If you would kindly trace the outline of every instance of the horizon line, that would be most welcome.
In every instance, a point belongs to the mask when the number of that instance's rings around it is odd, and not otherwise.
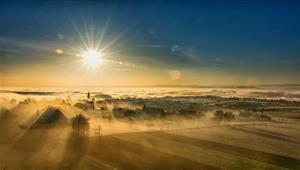
[[[71,87],[78,88],[99,87],[103,87],[107,88],[112,87],[112,88],[117,87],[126,87],[124,88],[131,87],[173,87],[181,87],[200,88],[207,88],[211,87],[222,88],[228,88],[232,87],[237,88],[257,87],[262,86],[300,86],[300,84],[294,83],[280,83],[278,84],[262,84],[244,85],[239,85],[235,84],[229,85],[199,85],[195,84],[179,85],[166,85],[168,84],[162,85],[164,84],[160,85],[85,85],[87,86],[82,85],[78,85],[62,86],[42,86],[44,85],[38,86],[5,86],[1,85],[0,88],[66,88]]]

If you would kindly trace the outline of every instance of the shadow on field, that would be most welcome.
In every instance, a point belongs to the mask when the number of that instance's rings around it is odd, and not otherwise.
[[[268,163],[286,168],[291,169],[300,169],[300,160],[298,159],[293,158],[285,156],[253,150],[251,149],[234,146],[231,145],[214,142],[209,141],[190,137],[160,132],[148,132],[153,134],[153,136],[157,136],[163,140],[172,140],[183,143],[198,146],[209,149],[234,155],[240,156],[259,161]]]
[[[16,164],[21,167],[25,167],[24,168],[33,164],[31,159],[33,155],[37,153],[42,150],[42,149],[51,138],[50,132],[49,129],[33,129],[35,130],[31,130],[27,131],[16,143],[15,142],[12,148],[13,153],[12,155],[12,159],[14,159]]]
[[[300,160],[286,156],[278,155],[236,146],[190,137],[161,132],[145,132],[125,134],[122,138],[130,137],[132,135],[139,137],[146,135],[160,139],[153,143],[153,147],[148,147],[137,141],[128,141],[120,139],[118,135],[90,137],[65,129],[65,135],[63,132],[64,129],[32,129],[25,133],[22,138],[15,143],[12,147],[13,151],[9,156],[7,164],[9,169],[131,169],[199,169],[218,169],[205,163],[197,162],[179,155],[175,155],[161,151],[154,146],[159,145],[164,141],[175,141],[179,143],[197,146],[219,152],[221,152],[271,164],[283,167],[289,169],[300,169]],[[61,147],[57,141],[61,139],[62,143]],[[151,140],[143,140],[151,144]],[[156,147],[172,147],[162,145]],[[65,136],[65,138],[60,137],[57,135]]]
[[[275,133],[265,130],[261,129],[253,128],[242,126],[235,126],[230,128],[232,128],[232,129],[240,131],[247,133],[249,133],[263,137],[269,138],[282,141],[287,142],[298,144],[300,144],[299,142],[294,141],[284,138],[285,137],[291,137],[289,136],[277,133]]]
[[[48,162],[50,152],[56,151],[57,148],[53,148],[60,139],[56,137],[61,133],[67,129],[63,128],[34,128],[26,131],[21,138],[12,145],[7,157],[8,168],[19,169],[28,169],[39,168],[43,169],[52,167],[52,168],[56,165],[51,165],[47,164]]]
[[[90,139],[88,155],[86,158],[90,164],[95,164],[92,166],[95,170],[97,166],[99,170],[100,169],[137,169],[206,169],[204,170],[213,169],[218,169],[211,166],[201,163],[197,162],[178,156],[166,153],[153,149],[119,139],[113,136],[107,136],[103,137],[94,137]]]
[[[82,159],[85,154],[88,144],[88,137],[83,135],[81,135],[73,131],[72,133],[71,131],[69,138],[67,139],[65,152],[63,154],[62,159],[59,164],[59,169],[78,169],[80,163]]]

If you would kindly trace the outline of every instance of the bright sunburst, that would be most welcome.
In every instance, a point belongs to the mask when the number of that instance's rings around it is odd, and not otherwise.
[[[79,41],[80,42],[77,46],[73,46],[72,43],[74,42],[68,43],[72,46],[69,47],[74,51],[73,53],[74,55],[80,59],[75,61],[80,61],[82,66],[84,66],[89,69],[85,70],[87,71],[91,69],[94,71],[99,71],[98,69],[101,63],[102,66],[107,66],[107,63],[123,63],[116,61],[107,59],[109,58],[108,56],[114,55],[124,50],[128,50],[128,48],[120,49],[116,51],[112,50],[114,45],[129,31],[130,27],[129,27],[123,31],[118,34],[109,41],[104,41],[105,35],[110,22],[110,18],[109,18],[102,29],[101,30],[103,31],[97,31],[101,29],[97,29],[94,25],[89,26],[81,31],[80,30],[74,22],[73,24],[74,28],[78,35]],[[56,51],[57,54],[61,54],[59,52],[61,51]],[[83,67],[78,67],[79,70]],[[122,65],[124,64],[119,64]]]
[[[82,55],[84,63],[89,67],[92,68],[97,68],[101,62],[101,58],[102,56],[100,52],[94,49],[89,49],[91,50],[84,51]]]

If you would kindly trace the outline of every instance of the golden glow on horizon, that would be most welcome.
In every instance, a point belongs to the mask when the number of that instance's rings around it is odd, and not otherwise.
[[[85,51],[82,55],[84,63],[90,68],[91,68],[95,69],[94,68],[98,67],[101,62],[101,58],[102,56],[100,52],[94,49],[92,49],[90,50]]]

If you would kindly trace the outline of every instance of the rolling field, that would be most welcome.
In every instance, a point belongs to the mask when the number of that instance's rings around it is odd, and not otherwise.
[[[300,169],[300,132],[300,124],[294,123],[286,124],[272,123],[252,124],[240,124],[234,125],[163,131],[138,132],[118,134],[102,136],[84,137],[77,136],[71,133],[68,128],[61,129],[41,130],[29,130],[19,141],[8,144],[2,144],[3,151],[0,158],[2,169],[113,169]]]

